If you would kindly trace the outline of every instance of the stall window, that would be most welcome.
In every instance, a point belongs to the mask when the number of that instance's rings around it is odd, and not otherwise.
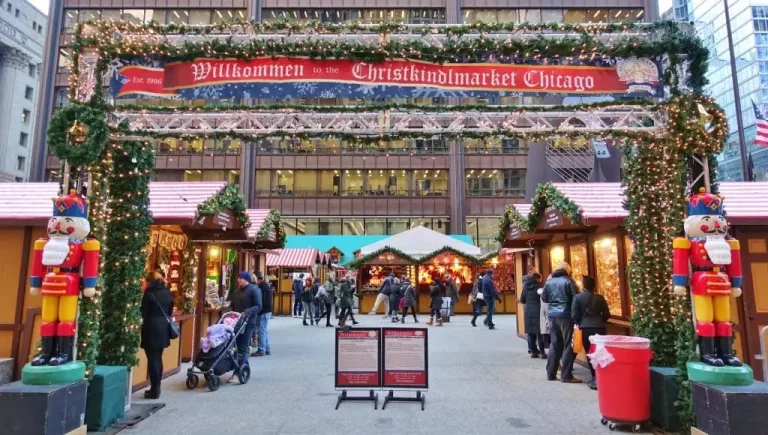
[[[607,237],[600,240],[595,241],[593,246],[594,250],[596,273],[597,287],[597,292],[605,297],[608,304],[611,315],[622,316],[622,301],[621,299],[617,241],[615,237]]]
[[[386,234],[386,219],[365,219],[365,235],[382,235]]]
[[[578,286],[581,291],[583,288],[583,276],[588,274],[587,247],[585,243],[581,243],[577,244],[574,244],[569,247],[571,272],[571,276]]]
[[[394,218],[396,219],[387,219],[387,235],[393,235],[409,230],[409,219],[405,218],[404,219],[400,219]]]
[[[364,223],[363,219],[344,219],[343,224],[343,235],[365,235],[365,230]]]
[[[565,249],[561,246],[555,246],[550,249],[550,273],[558,269],[560,263],[565,260]]]

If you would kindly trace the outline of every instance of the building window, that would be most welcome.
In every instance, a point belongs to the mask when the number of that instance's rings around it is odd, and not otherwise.
[[[34,78],[36,75],[37,70],[37,66],[35,64],[31,64],[31,62],[28,66],[28,73],[30,77]]]
[[[628,8],[614,9],[602,8],[598,9],[570,8],[568,9],[465,9],[463,18],[464,24],[503,22],[511,22],[546,23],[550,22],[579,23],[592,23],[634,21],[642,21],[644,17],[644,9],[632,9]]]
[[[473,169],[466,172],[466,188],[468,196],[524,196],[525,192],[525,170],[519,169],[489,170],[483,170]]]
[[[17,156],[17,170],[22,171],[25,169],[26,159],[26,157],[21,156]]]
[[[37,24],[34,20],[32,23],[33,32],[34,31],[38,30],[37,29]]]
[[[320,21],[326,23],[358,22],[362,24],[373,24],[387,22],[394,22],[408,24],[442,24],[446,22],[445,9],[303,9],[264,9],[263,13],[264,21],[288,20],[301,22]]]
[[[20,11],[21,10],[17,9],[15,11],[15,17],[18,18],[20,17]]]
[[[42,32],[42,26],[38,26],[38,29],[37,30],[40,35]]]
[[[7,11],[10,12],[12,11],[12,5],[13,4],[9,3],[7,5]]]
[[[23,147],[26,147],[28,142],[28,134],[21,131],[19,141],[19,145]]]
[[[31,116],[31,111],[26,109],[23,109],[22,114],[22,121],[24,124],[28,124],[30,120]]]
[[[54,92],[54,110],[60,109],[64,107],[68,104],[69,99],[68,88],[57,88]]]
[[[32,100],[33,96],[33,88],[29,86],[27,86],[25,90],[25,99],[30,100]]]
[[[23,177],[15,177],[15,182],[20,183],[24,182],[24,181]]]
[[[66,73],[70,72],[72,65],[72,54],[71,49],[67,48],[60,48],[59,53],[57,67],[57,73]]]

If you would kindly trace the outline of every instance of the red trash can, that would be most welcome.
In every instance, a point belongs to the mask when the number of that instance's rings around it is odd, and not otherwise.
[[[611,423],[610,427],[611,431],[618,425],[627,425],[632,426],[633,431],[639,431],[642,425],[650,420],[650,362],[652,358],[650,347],[650,340],[640,337],[605,335],[590,336],[590,360],[596,371],[596,378],[598,386],[598,400],[603,424]]]

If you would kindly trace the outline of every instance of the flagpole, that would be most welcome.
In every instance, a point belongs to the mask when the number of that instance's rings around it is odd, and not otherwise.
[[[741,158],[742,176],[744,181],[749,181],[746,141],[742,116],[741,99],[737,74],[736,59],[731,28],[728,0],[723,0],[727,33],[732,77],[732,84],[733,88],[736,113],[737,126],[739,138],[739,146]]]

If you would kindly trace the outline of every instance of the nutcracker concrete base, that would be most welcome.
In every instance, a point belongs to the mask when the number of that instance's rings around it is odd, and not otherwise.
[[[746,365],[735,367],[725,366],[717,367],[698,362],[690,362],[686,364],[690,381],[716,385],[748,386],[753,383],[754,377],[752,369]]]
[[[81,379],[77,382],[65,384],[40,386],[36,385],[25,385],[20,382],[16,382],[0,387],[0,421],[4,423],[1,432],[5,435],[64,435],[80,429],[83,425],[86,403],[87,382]]]
[[[33,366],[29,362],[22,370],[22,383],[29,385],[50,385],[61,384],[79,381],[85,378],[85,365],[81,360],[58,366]]]
[[[768,426],[768,415],[765,411],[768,407],[768,385],[762,382],[756,382],[748,386],[733,386],[711,385],[692,381],[692,389],[693,405],[697,428],[706,434],[715,435],[753,435],[766,433]]]

